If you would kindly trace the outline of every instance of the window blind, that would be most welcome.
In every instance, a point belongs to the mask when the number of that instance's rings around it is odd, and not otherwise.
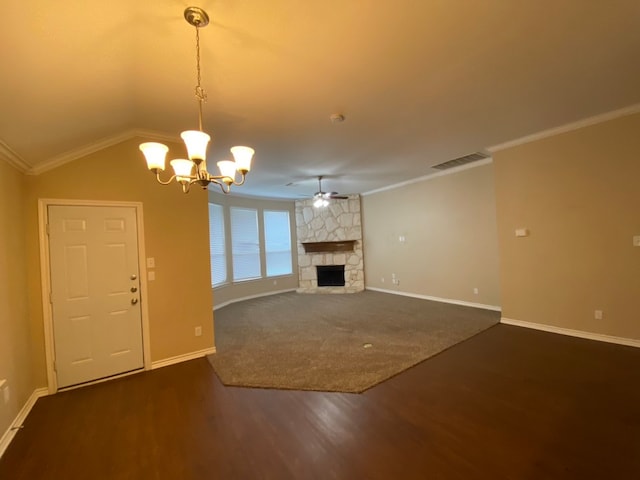
[[[289,211],[270,211],[266,210],[263,212],[264,222],[266,269],[268,277],[273,276],[292,274],[292,264],[291,241]]]
[[[213,286],[224,284],[227,280],[227,270],[225,237],[224,218],[223,207],[220,205],[209,203],[209,229],[210,241],[211,275]]]
[[[230,211],[232,246],[232,254],[233,276],[234,281],[261,278],[260,251],[257,210],[253,209],[232,207]]]

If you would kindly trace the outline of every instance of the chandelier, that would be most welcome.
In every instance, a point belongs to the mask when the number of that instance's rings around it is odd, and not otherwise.
[[[207,97],[201,85],[200,46],[199,29],[205,27],[209,22],[208,14],[202,9],[198,7],[187,7],[184,12],[184,17],[189,24],[195,27],[196,35],[196,66],[197,84],[195,88],[195,95],[197,99],[199,108],[198,112],[199,130],[190,130],[182,132],[181,136],[186,146],[188,159],[176,159],[169,161],[175,173],[167,180],[163,181],[160,177],[161,172],[165,170],[165,158],[169,149],[166,145],[155,142],[140,143],[139,148],[144,154],[149,170],[155,174],[158,182],[163,185],[167,185],[175,181],[181,185],[183,193],[188,193],[192,184],[199,184],[204,190],[212,183],[218,185],[225,194],[229,193],[232,185],[242,185],[250,168],[254,150],[246,146],[234,146],[230,150],[235,160],[223,160],[216,163],[220,171],[220,175],[212,175],[207,171],[206,162],[206,150],[211,137],[202,130],[202,115],[203,105]],[[236,173],[240,173],[241,179],[236,182]]]

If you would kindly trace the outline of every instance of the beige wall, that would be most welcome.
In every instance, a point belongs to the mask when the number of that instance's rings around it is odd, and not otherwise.
[[[498,254],[495,209],[495,200],[492,164],[487,164],[362,197],[365,268],[365,286],[492,306],[500,306],[498,270]],[[399,285],[392,285],[392,272],[398,276]],[[400,235],[405,237],[404,244],[399,241]],[[479,294],[473,294],[473,288],[478,288]]]
[[[148,169],[138,148],[141,139],[134,139],[106,149],[37,176],[27,177],[25,212],[26,222],[30,321],[38,386],[46,386],[46,379],[40,275],[37,205],[39,198],[126,201],[143,202],[145,246],[147,257],[155,257],[156,280],[148,283],[148,305],[150,325],[151,360],[155,361],[212,347],[214,343],[210,283],[207,194],[198,188],[185,195],[177,185],[160,186]],[[202,326],[202,337],[194,337],[194,326]],[[170,144],[171,152],[180,153],[184,147]]]
[[[0,379],[7,379],[11,399],[6,407],[0,393],[0,437],[2,436],[27,400],[37,386],[32,369],[27,299],[26,258],[24,230],[24,211],[23,204],[25,177],[12,167],[0,160]]]
[[[640,113],[500,151],[494,154],[499,235],[501,258],[501,285],[503,301],[503,316],[511,319],[640,340],[640,247],[632,247],[632,237],[640,233]],[[515,238],[515,228],[529,228],[530,237]],[[594,320],[595,309],[605,312],[602,320]]]
[[[213,298],[214,308],[244,298],[268,294],[279,291],[296,289],[298,285],[298,271],[297,258],[294,254],[293,263],[293,274],[289,275],[238,282],[216,287],[213,291]],[[235,206],[239,207],[254,208],[258,210],[258,218],[262,223],[262,211],[271,209],[276,210],[288,210],[292,237],[291,242],[293,251],[295,252],[296,239],[295,234],[295,214],[294,201],[274,200],[227,195],[219,193],[209,192],[209,201],[224,206],[226,212],[229,207]],[[231,239],[229,218],[227,214],[225,229],[226,241],[227,245],[231,245]],[[227,248],[227,264],[231,265],[232,260],[230,248]],[[262,271],[265,272],[265,260],[263,251],[262,258]],[[259,230],[261,236],[263,231],[262,226]],[[250,182],[250,174],[246,182]],[[236,189],[241,192],[242,187]]]

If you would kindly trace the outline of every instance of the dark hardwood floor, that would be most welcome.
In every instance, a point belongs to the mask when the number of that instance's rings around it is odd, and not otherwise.
[[[223,387],[205,358],[40,399],[0,462],[1,480],[74,479],[309,479],[640,479],[640,349],[578,339],[502,325],[498,325],[361,394],[344,394]]]

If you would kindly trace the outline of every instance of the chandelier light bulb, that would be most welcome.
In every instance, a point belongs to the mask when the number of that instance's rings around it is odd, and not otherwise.
[[[211,138],[209,135],[203,132],[195,130],[181,132],[181,136],[186,146],[189,159],[197,163],[206,160],[206,153],[208,144]]]
[[[245,172],[245,173],[250,171],[252,158],[255,152],[252,148],[244,146],[235,146],[230,149],[235,161],[237,170],[240,172]]]
[[[170,163],[174,170],[175,175],[181,179],[189,179],[191,175],[192,167],[193,169],[194,164],[191,160],[181,159],[173,159]]]
[[[149,170],[155,170],[165,171],[165,165],[166,155],[168,151],[168,147],[164,144],[153,142],[147,142],[139,145],[139,148],[144,154]]]
[[[236,162],[228,160],[218,161],[217,165],[223,178],[222,179],[225,183],[229,184],[233,182],[235,178],[236,170]]]

